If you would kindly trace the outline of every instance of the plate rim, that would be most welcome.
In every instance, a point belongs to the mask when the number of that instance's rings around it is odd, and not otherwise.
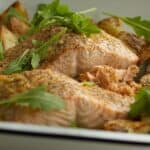
[[[76,140],[94,142],[99,142],[120,144],[131,145],[146,146],[150,147],[150,135],[143,134],[127,133],[115,132],[99,130],[87,129],[72,128],[52,127],[40,125],[23,124],[19,123],[1,122],[0,123],[0,133],[4,134],[20,136],[28,136],[46,138],[64,139],[69,140]]]

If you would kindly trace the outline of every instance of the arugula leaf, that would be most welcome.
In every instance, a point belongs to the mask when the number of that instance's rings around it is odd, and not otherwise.
[[[39,4],[37,8],[37,10],[34,16],[33,17],[32,22],[30,22],[34,25],[38,25],[40,21],[41,22],[44,18],[45,19],[49,18],[49,16],[53,16],[59,3],[59,2],[60,1],[56,0],[54,1],[50,4]]]
[[[131,26],[132,26],[132,27],[137,34],[137,35],[142,36],[146,37],[144,38],[146,39],[150,39],[150,21],[148,20],[141,20],[143,19],[139,16],[132,18],[126,17],[128,18],[124,18],[124,22],[125,22]]]
[[[35,49],[34,53],[38,54],[39,56],[40,54],[40,59],[42,60],[46,58],[48,53],[49,48],[48,50],[48,48],[53,45],[57,44],[61,37],[61,36],[65,34],[67,30],[68,29],[64,28],[62,30],[54,35],[46,42],[39,47],[40,48]],[[53,52],[54,51],[51,51],[51,55]]]
[[[97,8],[89,8],[91,9],[83,10],[76,13],[80,14],[86,14],[97,10]]]
[[[83,16],[85,15],[73,14],[71,18],[71,21],[72,25],[71,25],[73,30],[78,33],[78,32],[81,33],[82,33],[88,36],[92,33],[98,33],[99,31],[98,27],[96,25],[92,23],[91,19],[88,17]]]
[[[28,19],[17,10],[15,8],[11,7],[8,11],[7,15],[6,15],[4,20],[5,24],[8,24],[9,20],[11,17],[15,17],[19,19],[20,20],[21,20],[26,23],[29,24],[29,23]]]
[[[34,69],[38,67],[40,62],[40,56],[37,54],[33,53],[32,55],[31,64],[32,68]]]
[[[143,88],[138,92],[138,93],[135,98],[135,102],[131,105],[131,108],[129,113],[129,117],[134,119],[139,117],[143,115],[146,116],[150,116],[150,87],[145,88],[147,87]]]
[[[8,74],[17,73],[30,69],[34,69],[38,67],[40,62],[46,58],[47,58],[47,56],[55,54],[54,50],[49,52],[49,47],[56,44],[64,33],[66,32],[66,30],[65,28],[63,29],[59,32],[52,36],[48,41],[44,43],[43,42],[37,43],[39,44],[38,46],[40,47],[31,49],[30,50],[28,49],[20,56],[11,62],[10,63],[3,72],[4,74]]]
[[[74,121],[72,122],[71,123],[69,127],[72,128],[78,128],[77,125],[78,124]]]
[[[47,92],[46,93],[46,89],[42,87],[36,87],[38,88],[34,88],[24,93],[14,96],[7,100],[2,100],[0,101],[0,105],[8,105],[8,106],[12,105],[16,105],[29,107],[33,109],[40,109],[44,111],[48,111],[56,109],[63,109],[64,107],[64,101],[59,97],[54,95]]]
[[[90,81],[85,81],[81,82],[81,85],[87,87],[91,87],[95,86],[95,83]]]
[[[107,13],[105,13],[106,15],[118,18],[125,22],[127,24],[132,27],[137,35],[145,37],[145,39],[150,39],[150,20],[141,20],[143,19],[139,16],[133,18],[129,17],[123,17],[114,15]]]
[[[43,43],[44,45],[44,41],[37,40],[33,39],[32,42],[32,43],[34,47],[38,47],[42,45]]]
[[[100,30],[93,22],[92,24],[92,19],[89,17],[87,17],[83,14],[94,10],[96,9],[91,9],[86,11],[76,12],[71,11],[67,5],[62,5],[59,0],[55,0],[50,4],[40,4],[33,18],[32,23],[33,26],[32,31],[33,32],[37,31],[44,27],[48,25],[55,24],[63,25],[63,26],[67,27],[71,30],[75,32],[87,35],[87,36],[93,33],[99,33],[100,31]]]
[[[29,54],[30,52],[28,48],[23,54],[14,60],[9,64],[8,65],[4,71],[2,72],[5,74],[7,74],[18,73],[27,69],[27,68],[31,68],[27,65],[30,59]]]
[[[59,14],[61,16],[69,16],[73,13],[67,5],[62,5],[58,4],[56,10],[57,14]]]
[[[1,61],[4,57],[4,50],[3,45],[1,40],[0,43],[0,59]]]
[[[39,5],[35,14],[32,20],[32,24],[34,25],[38,25],[41,21],[45,19],[49,19],[50,17],[57,16],[69,16],[71,13],[72,15],[72,13],[67,5],[61,5],[59,0],[53,0],[52,3],[48,4],[41,4]]]

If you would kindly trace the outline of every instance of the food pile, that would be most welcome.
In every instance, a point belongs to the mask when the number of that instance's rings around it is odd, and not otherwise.
[[[23,5],[18,1],[13,4],[6,10],[0,14],[0,120],[43,125],[96,129],[102,129],[107,130],[129,132],[150,133],[150,20],[144,20],[140,17],[124,17],[115,15],[108,13],[104,13],[109,17],[97,22],[85,14],[95,10],[94,8],[83,11],[77,12],[72,11],[66,4],[61,4],[59,0],[54,0],[48,4],[39,4],[33,17],[30,21],[27,11]],[[123,27],[124,23],[133,29],[133,33],[126,31]]]

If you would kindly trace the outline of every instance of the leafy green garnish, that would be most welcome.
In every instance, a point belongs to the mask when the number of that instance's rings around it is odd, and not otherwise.
[[[78,128],[77,125],[77,124],[74,120],[72,123],[71,121],[70,127],[73,128]]]
[[[33,27],[32,28],[32,32],[37,31],[46,26],[52,24],[58,24],[67,27],[71,30],[75,32],[80,33],[87,35],[89,35],[92,33],[98,33],[100,30],[92,21],[90,17],[85,16],[83,13],[86,13],[91,10],[79,12],[75,12],[71,11],[67,5],[60,4],[60,1],[58,0],[53,0],[53,2],[49,4],[41,4],[39,5],[35,14],[33,18],[32,23]]]
[[[7,74],[18,73],[27,69],[30,69],[30,63],[29,62],[31,58],[30,57],[30,53],[31,53],[29,49],[27,49],[23,54],[8,64],[8,65],[3,72],[5,74]]]
[[[40,56],[38,54],[34,53],[32,54],[31,65],[33,69],[34,69],[38,67],[40,62]]]
[[[145,88],[147,87],[143,88],[138,92],[138,93],[135,98],[135,102],[131,105],[131,108],[129,113],[129,117],[133,118],[133,119],[137,118],[141,116],[150,116],[150,87]]]
[[[150,39],[150,20],[141,20],[143,19],[139,16],[133,18],[129,17],[125,17],[114,15],[107,13],[105,13],[106,15],[118,18],[120,19],[133,28],[137,35],[145,37],[145,39]]]
[[[42,45],[43,43],[44,45],[44,41],[38,40],[33,39],[32,42],[32,43],[34,47],[38,47]]]
[[[29,107],[33,109],[40,109],[44,111],[48,111],[56,109],[63,109],[64,107],[64,101],[59,97],[54,95],[47,92],[46,93],[46,89],[42,87],[36,87],[38,88],[34,88],[24,93],[16,95],[7,100],[2,100],[0,101],[0,105],[8,105],[6,106],[15,105],[24,106]]]
[[[84,81],[80,84],[83,86],[87,87],[91,87],[95,86],[95,83],[93,82],[88,81]]]
[[[66,32],[66,30],[65,28],[63,29],[59,32],[52,36],[47,42],[43,43],[44,42],[39,43],[38,48],[34,48],[30,50],[27,49],[23,54],[14,60],[9,64],[8,65],[4,71],[2,72],[5,74],[9,74],[21,72],[26,70],[34,68],[32,69],[34,69],[38,67],[40,62],[46,58],[50,55],[52,55],[56,52],[52,51],[49,51],[49,47],[56,44],[60,39],[62,35]]]
[[[26,23],[29,24],[29,22],[27,18],[23,15],[16,9],[12,7],[8,10],[7,14],[4,19],[5,24],[7,24],[8,23],[10,18],[13,17],[15,17],[19,19],[20,20],[21,20]]]
[[[0,43],[0,59],[1,61],[4,57],[4,50],[3,45],[1,40]]]

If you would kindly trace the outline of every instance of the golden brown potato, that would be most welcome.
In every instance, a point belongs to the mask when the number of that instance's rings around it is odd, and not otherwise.
[[[12,17],[10,20],[9,25],[8,26],[10,30],[14,33],[16,33],[14,34],[19,36],[24,34],[29,30],[29,26],[24,22],[15,17]]]
[[[143,38],[136,35],[136,34],[124,31],[122,31],[118,34],[118,38],[122,41],[129,47],[131,48],[133,52],[137,54],[139,56],[141,56],[141,54],[144,50],[144,48],[146,44],[146,40]]]
[[[2,23],[3,22],[5,17],[6,17],[7,14],[10,9],[10,8],[14,8],[19,12],[25,17],[28,18],[28,14],[27,11],[23,5],[18,1],[15,2],[8,8],[0,15],[0,23]]]
[[[21,14],[27,18],[28,18],[28,14],[26,9],[20,1],[16,1],[12,6],[18,10],[18,12],[22,13]]]
[[[149,122],[145,121],[139,121],[123,120],[112,120],[114,121],[109,121],[104,125],[104,129],[107,130],[115,131],[128,132],[145,133],[150,133],[150,126]]]
[[[143,38],[136,35],[136,34],[125,31],[124,31],[121,20],[117,18],[109,17],[111,18],[107,18],[102,20],[98,22],[98,26],[104,30],[108,33],[118,38],[122,41],[136,54],[141,57],[143,56],[140,55],[144,55],[143,58],[141,59],[145,58],[147,59],[149,57],[150,43],[149,43]]]
[[[15,33],[15,35],[19,36],[24,34],[28,31],[29,27],[28,22],[27,24],[28,19],[28,15],[26,10],[22,4],[18,1],[17,1],[14,3],[0,15],[0,24],[5,24],[8,28],[8,29],[14,33]],[[6,18],[11,8],[13,8],[23,16],[23,19],[20,18],[15,16],[11,16],[7,22],[6,21],[7,19]]]
[[[107,18],[102,20],[98,22],[98,26],[104,30],[108,33],[116,37],[118,36],[118,35],[121,31],[121,27],[122,23],[120,19],[111,17],[109,18]]]
[[[8,28],[3,25],[1,25],[0,28],[0,40],[2,41],[4,49],[6,50],[10,48],[15,46],[17,43],[17,39],[15,35],[10,31],[9,30]]]
[[[150,73],[146,75],[145,75],[141,78],[141,82],[143,86],[147,86],[150,87]]]
[[[140,57],[140,63],[142,63],[149,59],[150,59],[150,47],[148,48],[146,48],[141,52]]]

